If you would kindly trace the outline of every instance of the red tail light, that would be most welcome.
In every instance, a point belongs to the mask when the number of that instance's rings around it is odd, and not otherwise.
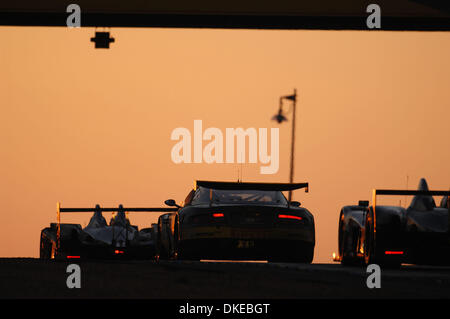
[[[79,256],[67,256],[67,259],[78,259],[81,257]]]
[[[280,215],[279,213],[278,218],[283,219],[291,219],[302,220],[302,217],[293,215],[281,214]]]
[[[120,250],[115,250],[114,253],[117,254],[122,254],[125,252]]]
[[[385,251],[385,254],[388,255],[403,255],[403,251]]]
[[[224,217],[224,214],[222,213],[213,213],[213,217],[217,218]]]

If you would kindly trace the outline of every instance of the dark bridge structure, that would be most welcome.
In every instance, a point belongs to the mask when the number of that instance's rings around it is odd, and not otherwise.
[[[381,12],[381,28],[375,30],[388,31],[450,31],[450,2],[446,0],[376,0],[372,1],[356,0],[296,0],[279,0],[265,1],[243,0],[212,1],[208,0],[132,0],[122,1],[100,0],[63,0],[59,1],[49,0],[5,0],[0,3],[0,25],[7,26],[66,26],[67,15],[67,5],[74,3],[81,7],[81,27],[129,27],[200,28],[255,29],[298,29],[321,30],[368,30],[366,19],[371,14],[367,10],[368,5],[372,3],[379,5]]]

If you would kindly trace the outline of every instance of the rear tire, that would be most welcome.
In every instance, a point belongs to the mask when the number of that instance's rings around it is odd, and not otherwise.
[[[51,259],[52,257],[52,242],[44,235],[44,231],[41,232],[40,243],[40,255],[39,253],[40,259]]]
[[[341,257],[341,264],[344,266],[351,266],[356,265],[357,261],[355,257],[349,256],[349,250],[354,254],[356,254],[354,247],[347,247],[348,239],[348,234],[342,229],[340,229],[340,238],[341,242],[340,244],[339,253]]]
[[[366,265],[373,264],[377,264],[380,266],[387,268],[400,268],[402,262],[395,258],[390,258],[386,257],[383,253],[384,249],[380,249],[380,248],[376,246],[376,241],[374,229],[375,229],[374,220],[373,209],[369,209],[369,210],[366,216],[365,227],[364,253],[364,261]]]
[[[344,247],[341,257],[341,264],[344,266],[352,266],[356,265],[357,261],[354,257],[349,256],[345,251],[345,247]],[[345,233],[344,232],[344,234],[343,236],[345,241],[347,239]]]
[[[344,222],[345,216],[343,211],[341,211],[339,222],[338,248],[338,250],[341,265],[346,266],[357,266],[364,262],[363,261],[362,258],[358,257],[358,244],[360,236],[360,230],[357,232],[353,227],[350,233],[346,231]],[[349,234],[351,239],[349,242]]]
[[[366,214],[365,227],[364,253],[364,261],[366,265],[368,265],[374,263],[374,239],[373,218],[373,211],[370,209],[368,213]]]
[[[311,264],[313,260],[314,256],[314,249],[310,249],[303,258],[301,258],[299,262],[302,263],[306,263]]]

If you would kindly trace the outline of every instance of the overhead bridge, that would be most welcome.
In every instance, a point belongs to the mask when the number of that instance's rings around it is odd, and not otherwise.
[[[443,0],[378,0],[373,2],[360,0],[297,0],[258,1],[240,0],[219,0],[215,1],[205,0],[133,0],[121,1],[99,0],[38,0],[9,0],[0,2],[0,25],[19,26],[66,26],[68,14],[67,7],[71,4],[77,4],[81,10],[81,27],[129,27],[208,28],[247,29],[297,29],[320,30],[368,30],[367,19],[370,14],[368,4],[375,3],[381,10],[381,31],[450,31],[450,2]]]

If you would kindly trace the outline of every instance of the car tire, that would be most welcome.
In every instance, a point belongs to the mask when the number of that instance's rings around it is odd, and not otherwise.
[[[364,261],[365,265],[376,264],[381,267],[394,269],[396,268],[400,268],[401,262],[395,259],[387,259],[383,254],[382,256],[379,252],[377,253],[376,241],[374,229],[375,228],[374,221],[373,209],[369,209],[368,213],[366,214],[365,227],[364,253]]]
[[[40,241],[40,254],[39,252],[40,259],[51,259],[52,253],[52,242],[44,235],[44,231],[41,232]]]

